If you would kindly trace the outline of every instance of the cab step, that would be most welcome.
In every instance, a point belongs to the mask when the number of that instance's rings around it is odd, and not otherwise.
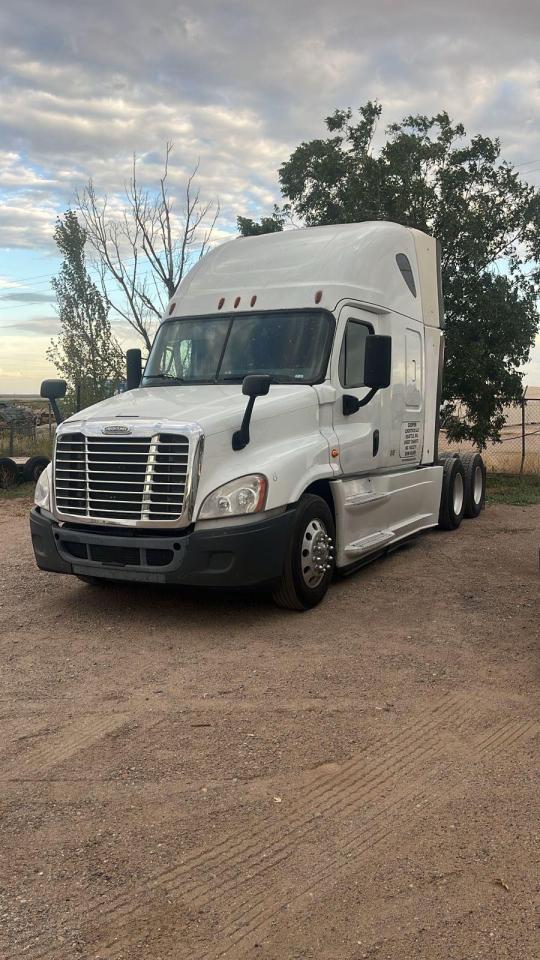
[[[366,552],[386,545],[395,538],[395,534],[393,530],[388,529],[384,529],[352,542],[345,547],[345,555],[354,557],[358,556]]]

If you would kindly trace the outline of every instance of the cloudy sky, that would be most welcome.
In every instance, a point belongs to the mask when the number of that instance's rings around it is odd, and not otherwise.
[[[127,179],[133,152],[141,158],[141,178],[154,180],[166,140],[175,141],[171,179],[179,187],[199,159],[201,194],[208,199],[219,197],[222,209],[221,234],[233,233],[236,216],[266,213],[279,198],[276,169],[301,140],[323,134],[322,119],[338,106],[356,106],[373,97],[383,102],[385,123],[412,112],[433,113],[445,108],[470,131],[501,137],[504,153],[531,183],[540,185],[540,113],[539,8],[536,0],[455,0],[450,5],[424,0],[379,0],[375,5],[361,0],[191,0],[92,0],[91,4],[66,0],[18,0],[0,7],[0,392],[35,392],[43,375],[51,373],[43,354],[57,326],[49,280],[58,267],[52,236],[55,217],[69,205],[76,189],[92,177],[99,189],[114,195]],[[540,340],[527,371],[528,381],[540,384]],[[117,329],[126,346],[125,330]]]

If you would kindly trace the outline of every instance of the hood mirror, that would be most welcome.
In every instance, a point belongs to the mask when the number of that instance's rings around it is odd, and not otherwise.
[[[233,434],[232,441],[232,446],[233,450],[237,451],[245,448],[250,441],[250,436],[249,429],[252,412],[256,397],[267,395],[270,389],[271,379],[269,375],[257,375],[253,374],[245,377],[242,386],[242,393],[249,397],[240,429]]]
[[[65,398],[67,385],[65,380],[57,380],[49,379],[42,382],[40,392],[41,397],[48,399],[56,421],[58,425],[63,421],[64,417],[62,415],[56,400]]]
[[[139,388],[142,376],[142,363],[141,350],[136,348],[126,350],[127,391],[128,390]]]

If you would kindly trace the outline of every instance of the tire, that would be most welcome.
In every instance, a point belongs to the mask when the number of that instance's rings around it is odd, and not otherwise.
[[[22,472],[23,480],[27,482],[36,482],[43,471],[47,467],[50,462],[49,458],[42,456],[36,456],[29,459],[24,466]]]
[[[438,524],[441,529],[453,530],[458,528],[464,515],[465,505],[465,489],[466,485],[465,470],[460,457],[454,456],[445,460],[443,464],[443,475],[439,516]]]
[[[316,606],[324,598],[333,576],[335,547],[335,524],[330,508],[324,499],[316,495],[306,494],[300,499],[280,581],[273,594],[274,603],[285,609],[304,611]],[[315,556],[309,554],[315,548],[316,552]],[[324,565],[325,570],[320,569]]]
[[[2,457],[0,460],[0,489],[6,489],[16,484],[18,479],[18,470],[16,464],[8,457]]]
[[[451,459],[455,458],[459,456],[459,454],[455,452],[447,452],[440,454],[438,458],[440,466],[441,465],[448,459]]]
[[[465,472],[465,501],[464,514],[465,518],[477,518],[485,505],[486,469],[481,455],[477,453],[467,453],[460,456]]]

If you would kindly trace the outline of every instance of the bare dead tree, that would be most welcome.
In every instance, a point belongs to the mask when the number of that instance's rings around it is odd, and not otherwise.
[[[107,196],[99,198],[92,180],[77,198],[77,205],[95,255],[94,260],[100,277],[103,294],[108,306],[127,322],[142,339],[147,349],[151,347],[152,331],[181,280],[194,261],[201,258],[208,250],[220,211],[219,204],[213,201],[202,202],[196,182],[198,163],[185,185],[183,209],[176,215],[175,202],[169,186],[169,161],[174,144],[167,142],[163,174],[155,191],[142,187],[137,180],[137,160],[134,156],[131,179],[125,187],[125,202],[120,212],[112,209]]]

